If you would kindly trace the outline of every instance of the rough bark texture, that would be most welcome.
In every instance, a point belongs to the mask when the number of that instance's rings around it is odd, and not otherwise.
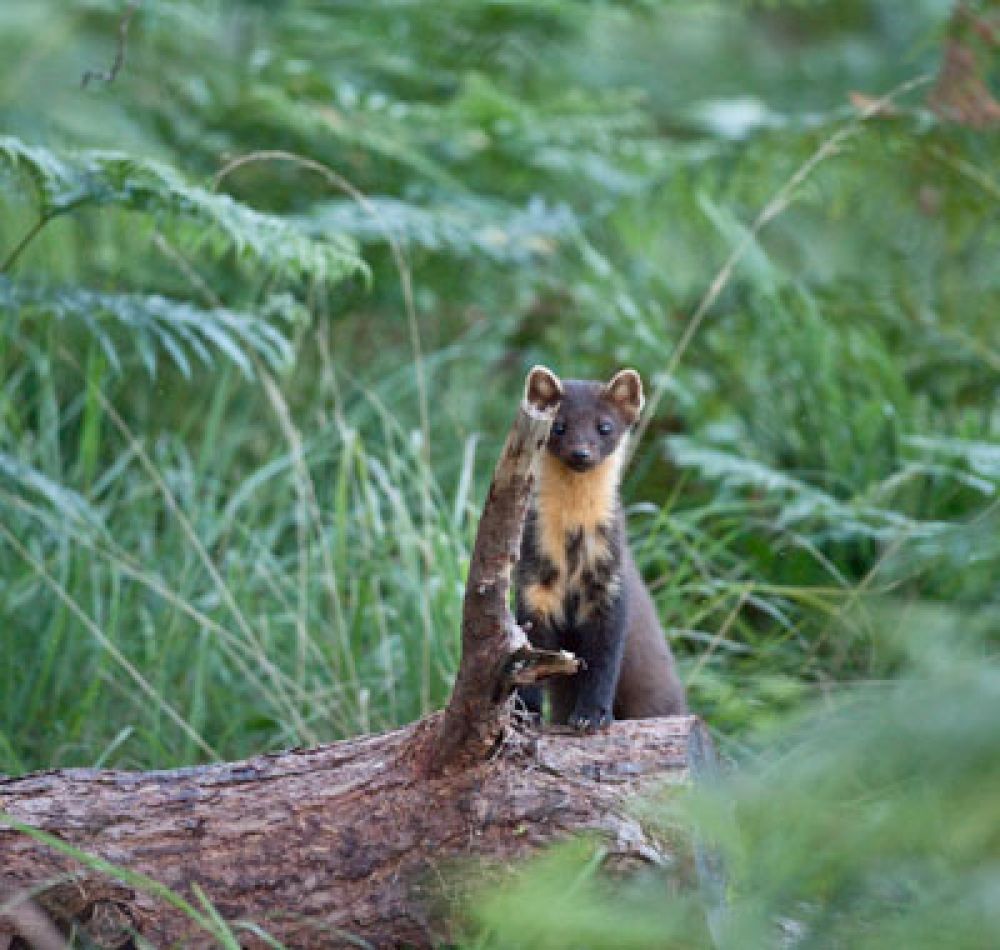
[[[462,768],[485,758],[496,744],[509,721],[510,705],[506,700],[513,686],[515,673],[511,663],[515,653],[524,660],[535,652],[509,610],[509,592],[513,568],[518,558],[522,530],[530,495],[534,460],[545,443],[557,406],[532,405],[526,399],[521,405],[496,467],[484,507],[470,565],[463,606],[462,637],[462,660],[441,728],[428,755],[428,770],[434,773],[446,768]]]
[[[231,926],[245,947],[267,944],[245,924],[252,923],[290,947],[369,946],[426,946],[442,935],[431,913],[448,869],[458,860],[510,861],[561,835],[590,829],[607,835],[612,853],[642,861],[669,862],[677,856],[645,832],[628,812],[627,799],[657,782],[684,783],[712,753],[702,725],[694,716],[618,723],[606,734],[582,737],[562,731],[534,732],[510,724],[512,684],[576,669],[572,656],[533,651],[509,614],[508,591],[530,487],[532,463],[547,436],[554,408],[522,404],[493,478],[471,564],[463,617],[463,657],[449,708],[401,730],[309,750],[294,750],[235,763],[161,772],[65,770],[0,780],[0,950],[20,939],[52,940],[36,904],[64,927],[76,927],[99,947],[128,947],[137,933],[156,947],[217,945],[205,927],[135,880],[106,874],[4,823],[4,818],[42,831],[133,874],[147,875],[203,911],[202,894]]]
[[[567,734],[526,735],[513,730],[491,760],[428,778],[412,753],[441,725],[441,713],[399,731],[313,749],[258,757],[244,762],[162,772],[56,771],[0,781],[0,802],[7,814],[113,863],[154,878],[190,900],[197,884],[228,922],[253,921],[290,947],[346,946],[359,939],[377,947],[426,946],[440,933],[430,912],[445,872],[459,859],[513,860],[566,833],[593,830],[608,836],[612,853],[640,861],[671,861],[665,845],[646,834],[625,806],[631,796],[656,782],[686,783],[703,726],[693,717],[617,723],[609,733],[583,737]],[[137,889],[87,870],[68,880],[82,866],[23,834],[1,831],[0,864],[9,891],[35,889],[46,882],[61,882],[37,895],[38,902],[59,919],[78,921],[100,947],[126,946],[133,928],[156,946],[212,947],[214,940],[185,915]],[[262,947],[260,940],[243,930],[240,943]]]

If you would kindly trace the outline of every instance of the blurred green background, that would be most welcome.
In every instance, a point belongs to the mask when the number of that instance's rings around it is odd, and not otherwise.
[[[999,712],[995,650],[1000,624],[1000,331],[1000,78],[996,3],[870,0],[804,3],[331,0],[167,0],[135,6],[108,0],[4,0],[0,31],[0,772],[70,765],[165,767],[327,740],[407,722],[445,702],[456,666],[462,583],[484,489],[529,366],[542,361],[565,376],[606,377],[625,364],[643,373],[652,407],[624,487],[633,544],[676,652],[692,701],[727,754],[746,763],[743,804],[775,800],[773,749],[790,747],[787,809],[816,800],[834,814],[852,790],[826,778],[897,745],[896,775],[923,773],[920,737],[878,733],[878,705],[931,694],[950,704],[950,750],[984,750]],[[732,832],[754,874],[752,946],[790,906],[828,909],[842,893],[863,894],[877,872],[856,849],[823,881],[796,872],[815,854],[814,842],[775,857]],[[962,833],[977,844],[949,865],[935,842],[908,836],[951,801],[945,788],[899,815],[897,847],[920,866],[890,896],[893,907],[920,904],[921,848],[955,879],[996,849],[996,775],[960,767],[982,794]],[[626,946],[597,931],[512,935],[503,910],[469,924],[481,946]],[[681,903],[675,917],[649,924],[687,946],[707,939]],[[819,743],[833,749],[817,774],[794,763]],[[109,83],[110,67],[125,23],[124,65]],[[976,669],[978,688],[936,689]],[[855,931],[816,946],[866,945]],[[839,932],[803,926],[789,941]],[[786,731],[805,714],[830,724]],[[1000,888],[996,862],[977,888]],[[893,782],[869,794],[891,804]]]

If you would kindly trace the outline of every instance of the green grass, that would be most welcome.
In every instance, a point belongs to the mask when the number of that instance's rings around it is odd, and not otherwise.
[[[381,434],[376,444],[350,424],[354,408],[331,402],[328,415],[307,438],[296,429],[278,387],[271,380],[261,384],[258,424],[232,432],[233,390],[224,383],[216,392],[204,433],[195,442],[162,436],[148,448],[103,397],[99,398],[105,438],[118,444],[120,463],[93,486],[85,503],[90,520],[41,497],[4,495],[12,515],[4,552],[18,582],[9,585],[7,604],[38,595],[48,609],[25,623],[12,646],[4,705],[9,720],[23,723],[19,741],[33,748],[37,761],[80,761],[109,722],[132,733],[116,747],[114,761],[134,765],[188,761],[214,754],[249,754],[261,745],[290,745],[391,727],[437,707],[445,699],[456,658],[460,596],[472,516],[469,496],[443,495],[411,440],[365,393],[356,395],[357,414],[371,413]],[[233,482],[227,472],[248,439],[265,439],[272,448],[263,462]],[[45,539],[33,552],[16,538],[19,534]],[[46,735],[53,719],[60,731]]]
[[[831,682],[891,674],[866,606],[869,597],[992,603],[997,565],[995,349],[988,314],[997,294],[988,145],[981,137],[928,120],[918,89],[900,97],[898,118],[862,123],[835,104],[843,87],[831,85],[829,110],[796,118],[795,82],[757,76],[786,121],[732,141],[690,121],[651,86],[645,102],[609,83],[588,102],[551,81],[576,60],[529,64],[516,76],[470,79],[459,59],[434,59],[452,93],[426,85],[430,64],[401,58],[394,73],[374,53],[380,13],[349,36],[353,59],[399,103],[399,126],[385,125],[380,106],[323,73],[306,2],[271,17],[221,3],[215,11],[300,57],[315,88],[308,95],[293,73],[263,71],[253,82],[297,107],[252,115],[317,166],[286,159],[251,162],[224,177],[243,203],[231,205],[202,170],[219,149],[180,150],[192,121],[235,154],[260,144],[235,117],[237,50],[207,60],[199,105],[186,87],[149,91],[158,65],[178,56],[174,27],[193,10],[179,0],[147,18],[130,54],[134,72],[103,92],[39,86],[39,111],[51,117],[44,144],[8,137],[3,247],[14,248],[40,214],[58,213],[0,279],[0,450],[4,528],[2,762],[8,772],[55,764],[163,765],[338,737],[406,722],[444,702],[456,665],[460,592],[478,505],[526,368],[537,360],[582,377],[636,364],[659,399],[626,483],[632,533],[695,702],[723,738],[776,719]],[[25,4],[12,5],[4,36],[33,50],[8,76],[8,89],[30,90],[40,64],[98,58],[113,12],[70,16],[44,43]],[[674,24],[719,68],[734,22],[728,13],[709,31],[677,12],[652,21],[681,73],[699,59],[671,36]],[[584,22],[554,6],[561,49],[587,55],[607,28],[626,49],[645,33],[644,19]],[[361,241],[373,280],[336,283],[322,257],[347,247],[337,227]],[[358,124],[338,153],[302,111],[321,108],[326,93]],[[682,352],[682,327],[736,246],[745,249]],[[873,54],[854,78],[887,87],[934,67],[917,46],[907,68],[885,76]],[[512,49],[542,42],[525,10],[503,25],[511,49],[490,52],[507,69]],[[744,56],[769,48],[768,19],[748,16]],[[853,36],[868,51],[901,41],[901,35],[855,24]],[[190,51],[212,46],[219,20],[190,20]],[[803,50],[848,55],[811,20]],[[135,156],[87,150],[115,145],[103,133],[124,122]],[[755,233],[745,225],[778,198],[782,213]],[[341,174],[377,199],[354,204],[339,183]],[[12,130],[26,133],[26,113],[5,100]],[[438,20],[412,12],[412,43]],[[680,126],[664,135],[653,122],[662,107]],[[93,114],[95,134],[83,135],[75,114]],[[480,144],[442,159],[464,136]],[[374,165],[358,162],[357,147],[372,149]],[[416,139],[409,109],[423,116]]]
[[[630,532],[696,709],[751,777],[729,800],[772,796],[789,768],[789,807],[809,830],[808,796],[836,810],[851,795],[829,777],[883,740],[870,712],[836,714],[835,732],[805,732],[797,748],[830,741],[836,749],[806,781],[792,759],[752,766],[789,720],[855,691],[911,697],[920,674],[893,631],[931,645],[981,623],[981,663],[993,675],[1000,562],[1000,417],[997,410],[1000,219],[997,136],[940,121],[926,101],[947,29],[948,3],[859,0],[834,4],[364,4],[364,10],[298,0],[278,5],[170,0],[135,14],[126,68],[113,84],[80,89],[82,71],[110,60],[121,4],[13,1],[0,12],[0,514],[0,772],[74,765],[165,767],[338,738],[406,723],[445,702],[458,661],[460,598],[480,504],[528,367],[542,361],[566,376],[599,377],[633,364],[657,398],[624,484]],[[767,853],[768,816],[745,846],[767,864],[760,882],[739,884],[759,919],[736,917],[746,934],[783,916],[804,920],[883,879],[853,840],[826,881],[789,888],[779,864],[801,871],[809,848]],[[896,833],[929,863],[930,843],[909,835],[926,818],[886,785],[865,792],[900,817]],[[860,120],[849,93],[876,96],[919,78],[883,113]],[[947,888],[922,865],[933,919],[953,923]],[[976,684],[945,699],[960,723],[989,701]],[[704,916],[683,901],[664,912],[698,946]],[[860,937],[839,919],[809,925],[858,943],[891,939],[882,922]],[[274,155],[219,173],[232,158],[263,149]],[[964,659],[926,648],[944,676]],[[484,911],[477,939],[489,942],[497,920]],[[636,946],[656,923],[636,912]],[[918,920],[904,900],[902,934]],[[588,916],[578,942],[604,924]],[[574,851],[568,874],[590,866]]]

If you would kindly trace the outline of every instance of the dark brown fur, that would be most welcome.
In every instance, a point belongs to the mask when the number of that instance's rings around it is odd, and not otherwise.
[[[536,367],[528,376],[527,391],[533,402],[562,401],[537,473],[537,485],[525,526],[516,577],[517,620],[529,627],[529,637],[536,646],[571,650],[587,664],[576,676],[555,681],[550,688],[551,719],[587,731],[603,727],[615,718],[637,718],[684,713],[684,692],[651,599],[636,568],[628,545],[617,491],[624,442],[643,405],[641,382],[634,370],[621,371],[607,385],[591,381],[561,381],[544,367]],[[522,689],[521,696],[531,711],[541,712],[541,692]]]

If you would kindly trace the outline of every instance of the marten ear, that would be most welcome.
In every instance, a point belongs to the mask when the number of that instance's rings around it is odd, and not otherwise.
[[[644,399],[641,379],[638,373],[632,369],[624,369],[617,373],[606,386],[604,390],[605,397],[615,404],[631,424],[637,421],[644,405]]]
[[[558,403],[563,398],[563,387],[557,376],[544,366],[536,365],[528,374],[525,385],[524,398],[530,404],[540,409],[547,409]]]

